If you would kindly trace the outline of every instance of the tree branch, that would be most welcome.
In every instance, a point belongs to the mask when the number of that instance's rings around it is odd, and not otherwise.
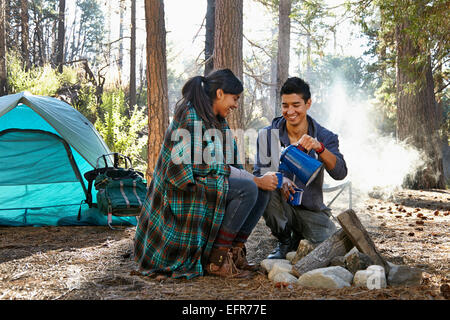
[[[254,42],[249,39],[244,35],[243,36],[249,43],[251,45],[263,51],[268,57],[273,58],[273,55],[268,52],[263,48]]]
[[[259,83],[263,84],[270,87],[276,87],[277,85],[276,83],[272,83],[266,82],[260,79],[263,77],[260,75],[256,75],[252,73],[248,72],[247,73],[244,69],[244,74],[252,78]],[[244,62],[244,66],[247,68],[245,69],[251,70],[251,69],[245,61]]]

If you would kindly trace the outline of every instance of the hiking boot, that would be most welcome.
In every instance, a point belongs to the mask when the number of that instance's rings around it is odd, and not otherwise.
[[[249,264],[246,258],[246,250],[245,246],[238,245],[232,248],[232,253],[233,261],[238,269],[252,271],[250,272],[255,272],[259,270],[259,266],[256,264]]]
[[[279,242],[277,247],[267,256],[267,259],[286,259],[286,255],[289,251],[291,243],[290,238],[289,240],[285,239]]]
[[[239,270],[236,266],[233,261],[233,254],[231,253],[229,248],[213,248],[210,255],[209,260],[205,268],[206,274],[228,278],[245,278],[250,276],[250,272],[243,270]]]

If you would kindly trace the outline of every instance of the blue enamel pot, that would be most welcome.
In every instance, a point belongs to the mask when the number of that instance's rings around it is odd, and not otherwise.
[[[323,165],[323,163],[312,157],[308,155],[304,152],[300,150],[294,145],[289,145],[282,153],[280,159],[280,169],[288,170],[294,174],[307,187],[314,179],[319,172]]]

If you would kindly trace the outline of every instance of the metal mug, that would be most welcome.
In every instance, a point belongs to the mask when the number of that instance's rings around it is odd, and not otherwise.
[[[301,204],[303,192],[305,190],[298,188],[294,187],[295,191],[294,194],[290,194],[289,196],[288,203],[292,205],[297,206]]]
[[[280,189],[282,186],[283,178],[283,174],[280,172],[276,172],[276,175],[278,180],[277,187],[275,188]]]

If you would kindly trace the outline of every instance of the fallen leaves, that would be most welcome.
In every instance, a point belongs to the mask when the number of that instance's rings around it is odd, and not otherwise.
[[[280,289],[284,288],[293,289],[293,288],[292,284],[291,284],[287,282],[276,282],[275,285],[276,288]]]
[[[441,284],[440,290],[441,294],[447,299],[450,299],[450,285],[446,283],[442,285]]]

